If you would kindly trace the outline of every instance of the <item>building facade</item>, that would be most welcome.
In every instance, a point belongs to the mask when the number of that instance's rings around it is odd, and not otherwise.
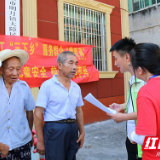
[[[110,48],[114,43],[122,38],[122,37],[129,36],[128,15],[128,4],[127,0],[81,0],[20,0],[20,36],[26,36],[37,37],[55,40],[66,41],[85,44],[91,45],[95,46],[92,51],[93,58],[93,62],[99,72],[99,81],[87,83],[82,83],[78,85],[81,87],[82,92],[82,96],[85,97],[89,93],[91,93],[106,106],[113,103],[124,103],[124,99],[126,96],[126,91],[127,91],[129,75],[120,73],[118,68],[114,66],[114,61],[112,57],[112,53],[109,52]],[[85,124],[108,119],[108,117],[105,113],[89,103],[84,100],[84,106],[82,107],[84,112],[84,120]],[[5,0],[1,0],[0,11],[0,19],[1,23],[0,28],[0,34],[5,35]],[[39,88],[31,88],[35,101]]]
[[[137,43],[144,42],[149,42],[154,43],[160,45],[159,36],[160,38],[160,0],[138,0],[130,1],[130,0],[128,1],[129,7],[129,12],[130,10],[129,17],[130,35]]]

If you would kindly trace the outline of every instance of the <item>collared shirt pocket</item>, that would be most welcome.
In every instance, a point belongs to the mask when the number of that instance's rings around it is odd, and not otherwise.
[[[23,127],[20,125],[14,125],[16,126],[11,126],[11,128],[10,128],[13,133],[12,137],[13,135],[14,137],[12,139],[12,143],[14,144],[18,144],[20,140],[21,142],[23,139]]]
[[[24,123],[20,125],[22,136],[23,139],[27,139],[29,135],[30,137],[31,135],[31,133],[28,122],[26,120]]]
[[[74,94],[76,95],[72,94],[71,98],[72,104],[72,106],[76,108],[78,103],[78,97],[79,99],[78,95]]]
[[[51,92],[50,95],[49,102],[51,106],[55,106],[55,107],[63,102],[63,100],[67,97],[61,93],[55,92]]]

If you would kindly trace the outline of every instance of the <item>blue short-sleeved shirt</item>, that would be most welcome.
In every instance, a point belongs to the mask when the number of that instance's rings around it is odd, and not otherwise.
[[[44,112],[44,121],[55,121],[69,118],[74,119],[76,118],[75,113],[76,115],[76,107],[80,107],[84,105],[81,93],[81,90],[79,86],[74,82],[72,80],[70,81],[71,83],[69,91],[58,81],[57,76],[58,75],[54,75],[53,78],[52,78],[48,80],[43,83],[38,94],[36,105],[37,106],[42,107],[45,109]]]
[[[32,135],[29,126],[28,121],[25,114],[25,110],[30,111],[34,109],[35,107],[35,102],[32,95],[29,87],[26,82],[18,80],[17,82],[13,84],[10,97],[9,96],[2,77],[0,79],[0,142],[1,142],[8,145],[9,146],[9,150],[19,147],[27,143],[32,139]]]

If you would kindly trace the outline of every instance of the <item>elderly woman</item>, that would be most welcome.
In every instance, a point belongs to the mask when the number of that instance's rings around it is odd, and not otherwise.
[[[144,141],[145,136],[160,136],[160,83],[160,49],[158,45],[150,43],[142,43],[137,45],[136,45],[134,49],[132,49],[131,54],[131,60],[134,72],[135,72],[136,77],[146,82],[146,86],[145,84],[139,91],[137,98],[137,126],[134,132],[131,133],[129,137],[131,142],[134,143],[138,143],[142,145]],[[157,157],[157,151],[144,150],[142,157],[143,160],[153,160],[160,159],[160,157]]]

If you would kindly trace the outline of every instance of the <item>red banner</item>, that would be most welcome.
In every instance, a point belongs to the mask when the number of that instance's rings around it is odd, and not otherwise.
[[[75,53],[78,59],[78,65],[77,72],[74,78],[72,79],[77,83],[84,83],[88,82],[97,81],[99,80],[99,75],[98,71],[93,64],[92,53],[92,46],[75,43],[66,42],[53,40],[38,38],[26,37],[16,36],[12,36],[0,35],[0,51],[4,49],[12,49],[10,50],[18,49],[22,49],[26,51],[29,55],[29,59],[26,64],[25,64],[21,70],[22,70],[20,77],[20,79],[26,81],[30,87],[38,87],[46,80],[50,78],[55,74],[58,74],[57,64],[56,62],[58,54],[64,51],[71,51]]]

